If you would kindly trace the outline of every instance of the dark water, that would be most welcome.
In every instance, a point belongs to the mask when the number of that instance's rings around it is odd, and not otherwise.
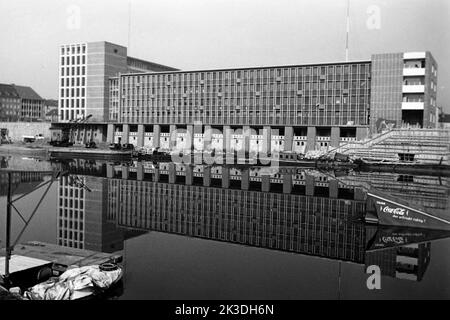
[[[406,299],[450,299],[450,234],[422,230],[396,229],[366,225],[359,220],[364,215],[368,188],[373,188],[403,199],[413,206],[419,206],[429,211],[449,215],[450,178],[446,177],[405,175],[380,173],[328,173],[300,170],[263,176],[258,168],[192,167],[147,163],[109,164],[98,161],[75,160],[71,162],[38,164],[67,170],[68,174],[53,183],[40,207],[18,241],[40,241],[110,253],[119,251],[123,254],[125,271],[123,299]],[[39,184],[49,180],[49,176],[24,173],[14,178],[15,197],[28,192]],[[16,206],[26,219],[46,189],[42,188],[21,199]],[[4,247],[6,179],[3,172],[0,188],[0,223],[1,247]],[[366,283],[369,276],[365,270],[373,264],[381,268],[381,290],[369,290]],[[19,234],[25,224],[14,214],[13,239]],[[394,240],[400,239],[408,245],[387,247]]]

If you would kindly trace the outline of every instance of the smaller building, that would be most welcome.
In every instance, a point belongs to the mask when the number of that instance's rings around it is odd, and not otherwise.
[[[8,122],[17,121],[20,119],[21,111],[21,101],[20,97],[18,93],[12,85],[4,84],[0,84],[0,121],[4,121]]]
[[[43,121],[45,116],[44,108],[45,102],[31,87],[25,86],[20,86],[13,84],[0,84],[0,121],[14,122],[19,121]]]
[[[44,109],[45,104],[45,100],[36,93],[32,88],[27,86],[23,86],[13,85],[19,96],[21,100],[21,106],[20,121],[43,121],[45,116]]]

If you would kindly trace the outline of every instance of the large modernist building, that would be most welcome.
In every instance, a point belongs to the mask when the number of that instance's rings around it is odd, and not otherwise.
[[[109,99],[108,82],[110,77],[116,76],[120,73],[173,71],[177,69],[137,59],[127,56],[127,48],[122,46],[106,42],[91,42],[78,44],[64,45],[60,47],[59,86],[59,121],[68,121],[82,118],[88,115],[92,115],[91,121],[98,122],[104,122],[108,120],[104,116],[108,114],[109,104]]]
[[[131,143],[137,146],[151,146],[166,149],[178,144],[190,144],[190,148],[201,149],[206,145],[215,148],[251,150],[261,148],[303,152],[308,150],[338,146],[343,142],[363,139],[389,126],[436,127],[437,115],[436,105],[437,65],[430,52],[414,52],[390,54],[374,54],[370,60],[362,61],[267,67],[188,71],[179,71],[172,68],[127,57],[126,48],[105,42],[65,46],[61,48],[60,106],[60,121],[68,121],[81,117],[92,116],[84,126],[76,130],[75,141],[82,143],[89,139],[112,142]],[[170,134],[178,131],[171,144]]]

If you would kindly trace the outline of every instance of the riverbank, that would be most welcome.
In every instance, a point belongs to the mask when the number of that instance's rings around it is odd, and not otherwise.
[[[46,158],[48,151],[50,147],[42,144],[32,144],[16,143],[11,144],[0,144],[0,155],[23,155],[37,157],[41,157]]]

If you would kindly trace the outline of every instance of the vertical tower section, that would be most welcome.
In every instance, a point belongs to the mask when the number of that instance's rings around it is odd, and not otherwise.
[[[59,112],[58,117],[59,121],[64,122],[81,118],[85,116],[86,108],[86,98],[87,50],[87,43],[78,44],[64,45],[60,47],[59,85],[59,97],[58,108]]]
[[[102,122],[108,121],[109,115],[109,78],[116,76],[120,73],[127,73],[127,48],[122,46],[106,42],[95,42],[87,44],[87,81],[86,104],[85,115],[92,115],[91,121]]]
[[[403,53],[390,53],[386,54],[376,54],[372,55],[372,71],[370,113],[370,124],[372,133],[380,132],[387,127],[397,127],[401,126],[402,120],[402,101],[403,93],[402,89],[404,64],[403,59]]]

